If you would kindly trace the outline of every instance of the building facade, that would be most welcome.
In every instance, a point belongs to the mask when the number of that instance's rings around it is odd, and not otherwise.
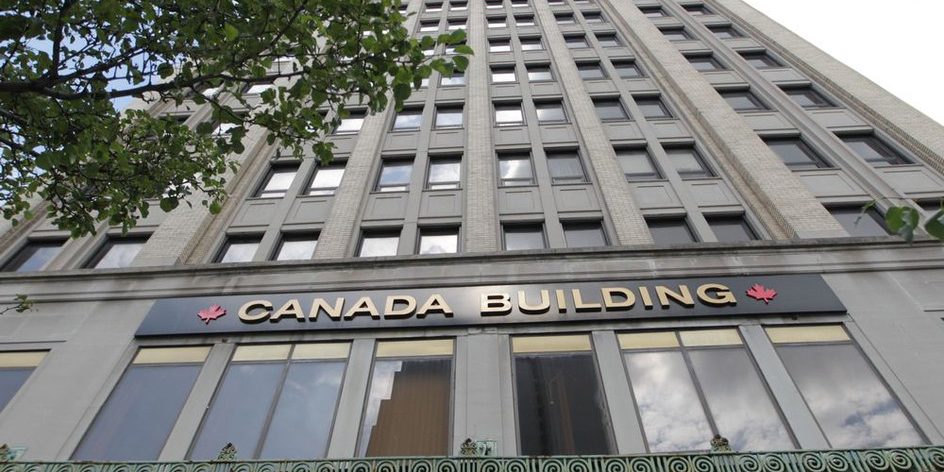
[[[944,345],[944,252],[938,242],[920,236],[910,245],[887,233],[881,214],[891,205],[908,204],[930,217],[944,198],[944,128],[738,0],[413,0],[402,6],[417,36],[465,28],[475,53],[465,74],[431,77],[399,113],[351,114],[330,138],[338,156],[329,166],[282,157],[259,130],[250,131],[240,169],[230,180],[231,198],[218,216],[197,205],[146,217],[127,235],[104,225],[96,236],[74,239],[41,219],[14,228],[3,222],[0,297],[30,296],[33,310],[0,315],[0,440],[19,464],[52,461],[158,461],[174,463],[214,460],[229,443],[228,459],[264,461],[369,458],[392,456],[438,457],[465,454],[512,457],[705,453],[719,435],[737,452],[843,450],[839,463],[883,471],[861,448],[910,470],[944,470]],[[208,107],[140,104],[195,125],[210,118]],[[821,470],[801,460],[795,470]],[[650,470],[675,470],[666,462]],[[862,216],[862,205],[879,202]]]

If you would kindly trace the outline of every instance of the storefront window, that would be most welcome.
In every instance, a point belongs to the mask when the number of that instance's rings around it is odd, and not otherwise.
[[[839,448],[864,448],[914,445],[926,443],[890,392],[840,325],[768,328],[767,332],[777,351],[832,447]]]
[[[26,381],[37,365],[41,362],[45,355],[46,351],[30,351],[26,352],[0,352],[0,410],[1,412]]]
[[[326,454],[329,437],[349,350],[349,343],[324,343],[320,344],[304,344],[250,345],[237,347],[226,373],[205,418],[192,450],[191,458],[195,460],[212,460],[227,443],[232,442],[241,458],[266,459],[296,459],[323,458]]]
[[[594,361],[589,336],[583,335],[539,336],[513,338],[513,343],[518,422],[521,454],[528,455],[608,454],[613,451],[605,399]]]
[[[670,452],[708,449],[710,441],[716,433],[728,438],[732,449],[741,451],[793,449],[794,444],[735,328],[697,331],[628,333],[618,335],[649,449],[653,452]]]
[[[453,340],[386,341],[378,343],[367,405],[362,422],[358,447],[358,456],[440,456],[449,454],[452,359],[453,351]]]
[[[148,461],[157,459],[193,386],[209,350],[207,346],[196,347],[152,348],[141,349],[98,414],[73,456],[74,460],[119,461]]]

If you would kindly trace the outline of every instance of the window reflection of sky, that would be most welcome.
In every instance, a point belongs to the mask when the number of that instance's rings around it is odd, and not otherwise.
[[[358,444],[358,456],[364,456],[367,450],[372,431],[376,425],[382,401],[391,399],[392,393],[393,385],[396,374],[402,370],[402,361],[377,361],[374,367],[374,371],[369,398],[364,417],[364,422],[361,428],[361,432]]]
[[[503,179],[531,179],[531,172],[530,161],[526,159],[504,159],[500,161],[500,174]]]

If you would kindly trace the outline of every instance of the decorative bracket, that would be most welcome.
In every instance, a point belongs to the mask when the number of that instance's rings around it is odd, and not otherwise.
[[[237,460],[237,451],[235,447],[232,443],[227,443],[222,449],[218,455],[215,461],[233,461]]]
[[[497,456],[497,441],[488,439],[484,440],[473,441],[471,438],[467,438],[460,446],[460,456],[467,457],[480,457]]]

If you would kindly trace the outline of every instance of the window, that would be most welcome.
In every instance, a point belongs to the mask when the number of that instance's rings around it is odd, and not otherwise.
[[[216,261],[220,263],[241,262],[247,262],[252,261],[262,237],[256,237],[236,236],[234,237],[228,237],[226,242],[221,249]]]
[[[703,5],[699,4],[694,4],[692,5],[684,5],[683,7],[690,15],[697,16],[701,16],[713,13]]]
[[[445,456],[450,449],[451,391],[453,340],[434,340],[384,341],[377,344],[367,403],[363,417],[358,444],[358,456]]]
[[[241,126],[241,124],[233,123],[219,123],[216,127],[212,134],[217,137],[230,134],[235,129]]]
[[[669,119],[673,117],[671,113],[659,97],[634,97],[635,103],[640,109],[644,117],[648,120]]]
[[[668,16],[661,7],[655,6],[657,7],[639,7],[640,11],[648,18],[657,18],[664,17]]]
[[[275,260],[279,261],[292,260],[309,260],[312,258],[317,245],[317,235],[295,234],[289,234],[283,236],[275,255]]]
[[[503,4],[502,0],[486,0],[486,9],[501,9],[503,8]]]
[[[427,3],[425,6],[425,12],[430,13],[438,13],[442,12],[443,8],[443,4],[441,3]]]
[[[582,12],[585,22],[589,24],[598,24],[607,23],[605,16],[600,12]]]
[[[375,191],[384,192],[396,192],[407,191],[409,187],[413,162],[409,161],[389,159],[383,159]]]
[[[44,358],[46,351],[21,351],[19,352],[0,352],[0,411],[2,411],[13,397],[27,380],[33,371]]]
[[[520,38],[521,47],[522,51],[538,51],[544,49],[541,38],[539,37],[532,37],[528,38]]]
[[[604,394],[595,364],[589,335],[561,335],[553,336],[512,337],[520,449],[522,454],[536,456],[590,454],[610,454],[613,449]]]
[[[134,259],[138,254],[148,240],[149,236],[143,236],[115,237],[108,237],[103,245],[89,261],[85,266],[87,268],[118,268],[129,267]]]
[[[717,38],[722,39],[726,39],[739,38],[744,36],[738,31],[730,26],[709,26],[708,28]]]
[[[830,213],[849,234],[851,236],[857,237],[872,236],[887,236],[889,233],[884,225],[883,217],[878,212],[873,209],[869,209],[863,213],[861,207],[834,207],[827,209]]]
[[[515,17],[515,22],[517,27],[524,27],[535,26],[534,17],[529,15],[520,15]]]
[[[245,93],[248,95],[256,94],[260,94],[266,90],[270,89],[275,87],[274,83],[268,82],[266,83],[259,83],[249,86]]]
[[[706,220],[714,233],[718,241],[723,242],[738,242],[749,241],[758,239],[757,236],[742,216],[706,216]]]
[[[141,348],[101,409],[73,455],[72,460],[95,461],[153,461],[157,459],[179,415],[209,352],[209,346]]]
[[[868,163],[874,165],[898,165],[909,164],[910,162],[886,144],[873,135],[859,135],[857,136],[841,136],[840,139],[856,154]]]
[[[600,64],[596,62],[591,63],[583,63],[577,64],[578,73],[583,80],[594,80],[605,79],[606,76]]]
[[[3,267],[3,271],[18,272],[29,272],[42,270],[60,251],[65,241],[57,240],[33,240],[27,242]]]
[[[349,344],[345,343],[299,344],[242,345],[237,347],[204,418],[190,454],[190,460],[204,461],[213,459],[219,454],[220,444],[232,443],[243,457],[254,459],[325,458],[332,423],[348,356]]]
[[[557,24],[562,25],[570,25],[575,24],[575,19],[573,14],[556,14],[555,17]]]
[[[427,184],[427,190],[457,189],[460,185],[461,165],[461,158],[457,157],[433,157],[430,160]]]
[[[586,176],[577,150],[569,150],[567,151],[550,151],[546,152],[546,157],[551,178],[552,184],[563,184],[582,183],[586,182]]]
[[[565,4],[564,1],[565,0],[548,0],[548,5],[551,6],[562,6]]]
[[[344,173],[344,166],[330,166],[320,167],[315,168],[315,172],[308,190],[308,195],[316,196],[334,195],[339,186]]]
[[[887,447],[924,444],[926,443],[892,394],[841,326],[833,325],[774,327],[767,328],[767,332],[787,370],[813,414],[831,447],[841,449]]]
[[[500,153],[498,157],[500,182],[502,187],[531,185],[534,183],[531,162],[529,153]]]
[[[628,148],[626,149],[616,149],[616,155],[618,160],[628,181],[634,181],[655,180],[662,179],[650,156],[646,149],[642,148]]]
[[[804,87],[800,88],[787,88],[783,90],[796,104],[806,109],[814,109],[831,108],[835,106],[832,102],[811,87]]]
[[[497,126],[519,126],[524,124],[522,111],[520,103],[513,104],[495,104],[495,121]]]
[[[458,252],[458,228],[420,228],[418,254],[449,254]]]
[[[565,42],[567,47],[572,49],[579,48],[588,48],[589,45],[584,35],[580,35],[578,36],[565,36]]]
[[[297,167],[286,167],[280,166],[278,167],[273,167],[269,172],[265,180],[255,193],[254,197],[259,198],[280,198],[285,196],[293,181],[297,172]]]
[[[600,98],[592,100],[599,118],[603,121],[624,121],[629,120],[629,116],[625,109],[618,98]]]
[[[422,123],[422,109],[405,109],[396,115],[393,127],[393,131],[410,130],[414,130],[419,129]]]
[[[613,61],[613,65],[620,78],[640,78],[645,76],[635,61],[629,60],[625,60],[623,61]]]
[[[621,333],[618,338],[650,452],[668,452],[702,450],[713,435],[720,434],[727,437],[733,450],[787,450],[795,447],[781,418],[736,329],[714,329],[697,331]]]
[[[503,28],[507,27],[507,21],[505,17],[487,17],[487,28]]]
[[[660,30],[666,39],[670,41],[681,41],[688,40],[692,39],[690,35],[682,28],[675,28],[671,29],[664,29]]]
[[[681,218],[662,218],[646,219],[652,238],[658,244],[670,244],[691,243],[696,241],[694,235],[683,217]]]
[[[496,39],[492,38],[494,39],[489,39],[489,52],[493,53],[504,52],[511,52],[511,43],[509,39]]]
[[[515,72],[515,68],[513,66],[509,67],[491,67],[491,79],[492,83],[513,83],[517,81]]]
[[[746,53],[741,53],[742,57],[753,67],[756,69],[764,69],[784,67],[784,66],[765,52],[748,52]]]
[[[542,124],[553,123],[563,123],[567,121],[567,118],[563,106],[561,102],[537,102],[535,105],[538,122]]]
[[[829,166],[804,142],[798,138],[778,138],[764,140],[774,153],[778,155],[785,164],[791,169],[796,170],[820,168]]]
[[[726,102],[737,112],[747,112],[768,110],[767,106],[751,92],[747,90],[737,90],[733,91],[719,91],[719,93]]]
[[[605,33],[599,33],[595,35],[601,47],[607,48],[618,47],[622,46],[622,43],[618,37],[615,33],[611,34]]]
[[[424,21],[420,23],[419,32],[437,32],[439,29],[439,21],[438,20],[434,21]]]
[[[400,233],[399,229],[395,231],[365,231],[362,237],[358,253],[358,257],[372,257],[393,256],[397,255]]]
[[[451,107],[441,106],[436,108],[435,125],[436,128],[455,128],[463,126],[463,109],[460,107]]]
[[[706,72],[724,70],[724,66],[712,56],[688,56],[687,59],[698,72]]]
[[[563,227],[567,248],[598,247],[602,247],[608,245],[605,234],[601,222],[582,222],[578,223],[564,223]]]
[[[457,19],[455,20],[447,20],[447,31],[454,31],[466,28],[466,19]]]
[[[545,64],[529,64],[526,65],[529,82],[546,82],[553,81],[554,79],[550,66]]]
[[[690,178],[696,178],[711,177],[712,174],[704,163],[704,161],[696,149],[692,147],[673,147],[671,148],[666,148],[665,151],[677,172],[683,179]]]
[[[529,5],[527,0],[511,0],[510,2],[512,7],[515,8],[519,8],[528,7]]]
[[[467,6],[467,2],[463,1],[451,1],[450,4],[450,10],[453,11],[466,11],[468,7]]]
[[[362,127],[365,117],[364,112],[355,111],[350,113],[348,117],[342,118],[338,126],[333,133],[337,134],[350,134],[357,133]]]
[[[546,248],[546,244],[544,236],[543,227],[541,224],[530,224],[526,225],[516,224],[514,225],[503,225],[504,243],[505,250],[517,250],[540,249]]]

